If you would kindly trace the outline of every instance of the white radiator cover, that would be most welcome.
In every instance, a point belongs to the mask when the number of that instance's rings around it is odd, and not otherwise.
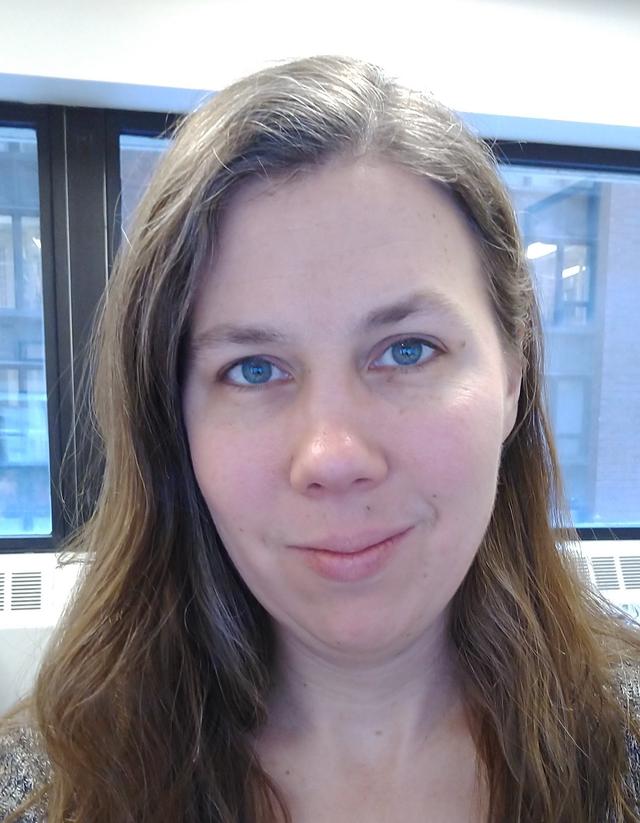
[[[32,554],[10,554],[0,555],[0,713],[4,712],[20,697],[30,691],[44,649],[69,597],[72,593],[82,566],[81,562],[60,567],[54,553],[36,553]]]

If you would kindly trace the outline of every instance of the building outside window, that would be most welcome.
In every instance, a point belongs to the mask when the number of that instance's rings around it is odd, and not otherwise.
[[[0,536],[49,535],[52,530],[49,465],[49,450],[45,364],[37,147],[35,131],[29,129],[0,127]]]
[[[640,176],[605,172],[509,166],[502,171],[513,196],[540,300],[546,340],[546,372],[549,406],[567,491],[576,525],[586,527],[640,525],[640,439],[637,434],[640,423],[640,346],[636,332],[640,308]]]

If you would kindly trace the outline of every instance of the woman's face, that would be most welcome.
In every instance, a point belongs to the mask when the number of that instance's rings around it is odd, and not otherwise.
[[[516,362],[505,354],[495,323],[473,235],[447,193],[397,166],[373,158],[335,162],[286,181],[250,183],[236,194],[223,221],[219,254],[203,278],[195,306],[183,403],[190,450],[197,481],[231,559],[253,594],[273,617],[280,638],[290,636],[314,648],[359,654],[393,653],[442,626],[450,601],[470,566],[488,524],[494,501],[502,443],[515,423],[520,376]]]

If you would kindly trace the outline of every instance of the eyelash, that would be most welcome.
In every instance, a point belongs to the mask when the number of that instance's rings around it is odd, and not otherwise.
[[[376,360],[380,360],[390,349],[399,344],[419,344],[431,351],[431,355],[426,360],[405,366],[397,364],[392,369],[401,373],[406,373],[424,368],[436,357],[442,353],[442,349],[432,341],[426,339],[414,337],[404,337],[389,344]],[[268,363],[278,369],[268,358],[255,355],[240,359],[226,368],[220,373],[219,380],[232,388],[240,390],[253,390],[266,388],[279,381],[271,381],[256,384],[227,382],[228,376],[232,370],[245,363],[253,360]]]

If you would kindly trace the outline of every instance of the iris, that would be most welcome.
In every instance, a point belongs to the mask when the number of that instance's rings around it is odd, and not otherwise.
[[[424,345],[421,341],[415,340],[404,340],[397,343],[392,346],[392,354],[399,364],[404,365],[410,365],[418,362],[421,356]]]
[[[242,362],[242,377],[249,383],[254,384],[259,384],[263,382],[268,382],[272,373],[272,366],[268,361],[257,358],[253,358]]]

